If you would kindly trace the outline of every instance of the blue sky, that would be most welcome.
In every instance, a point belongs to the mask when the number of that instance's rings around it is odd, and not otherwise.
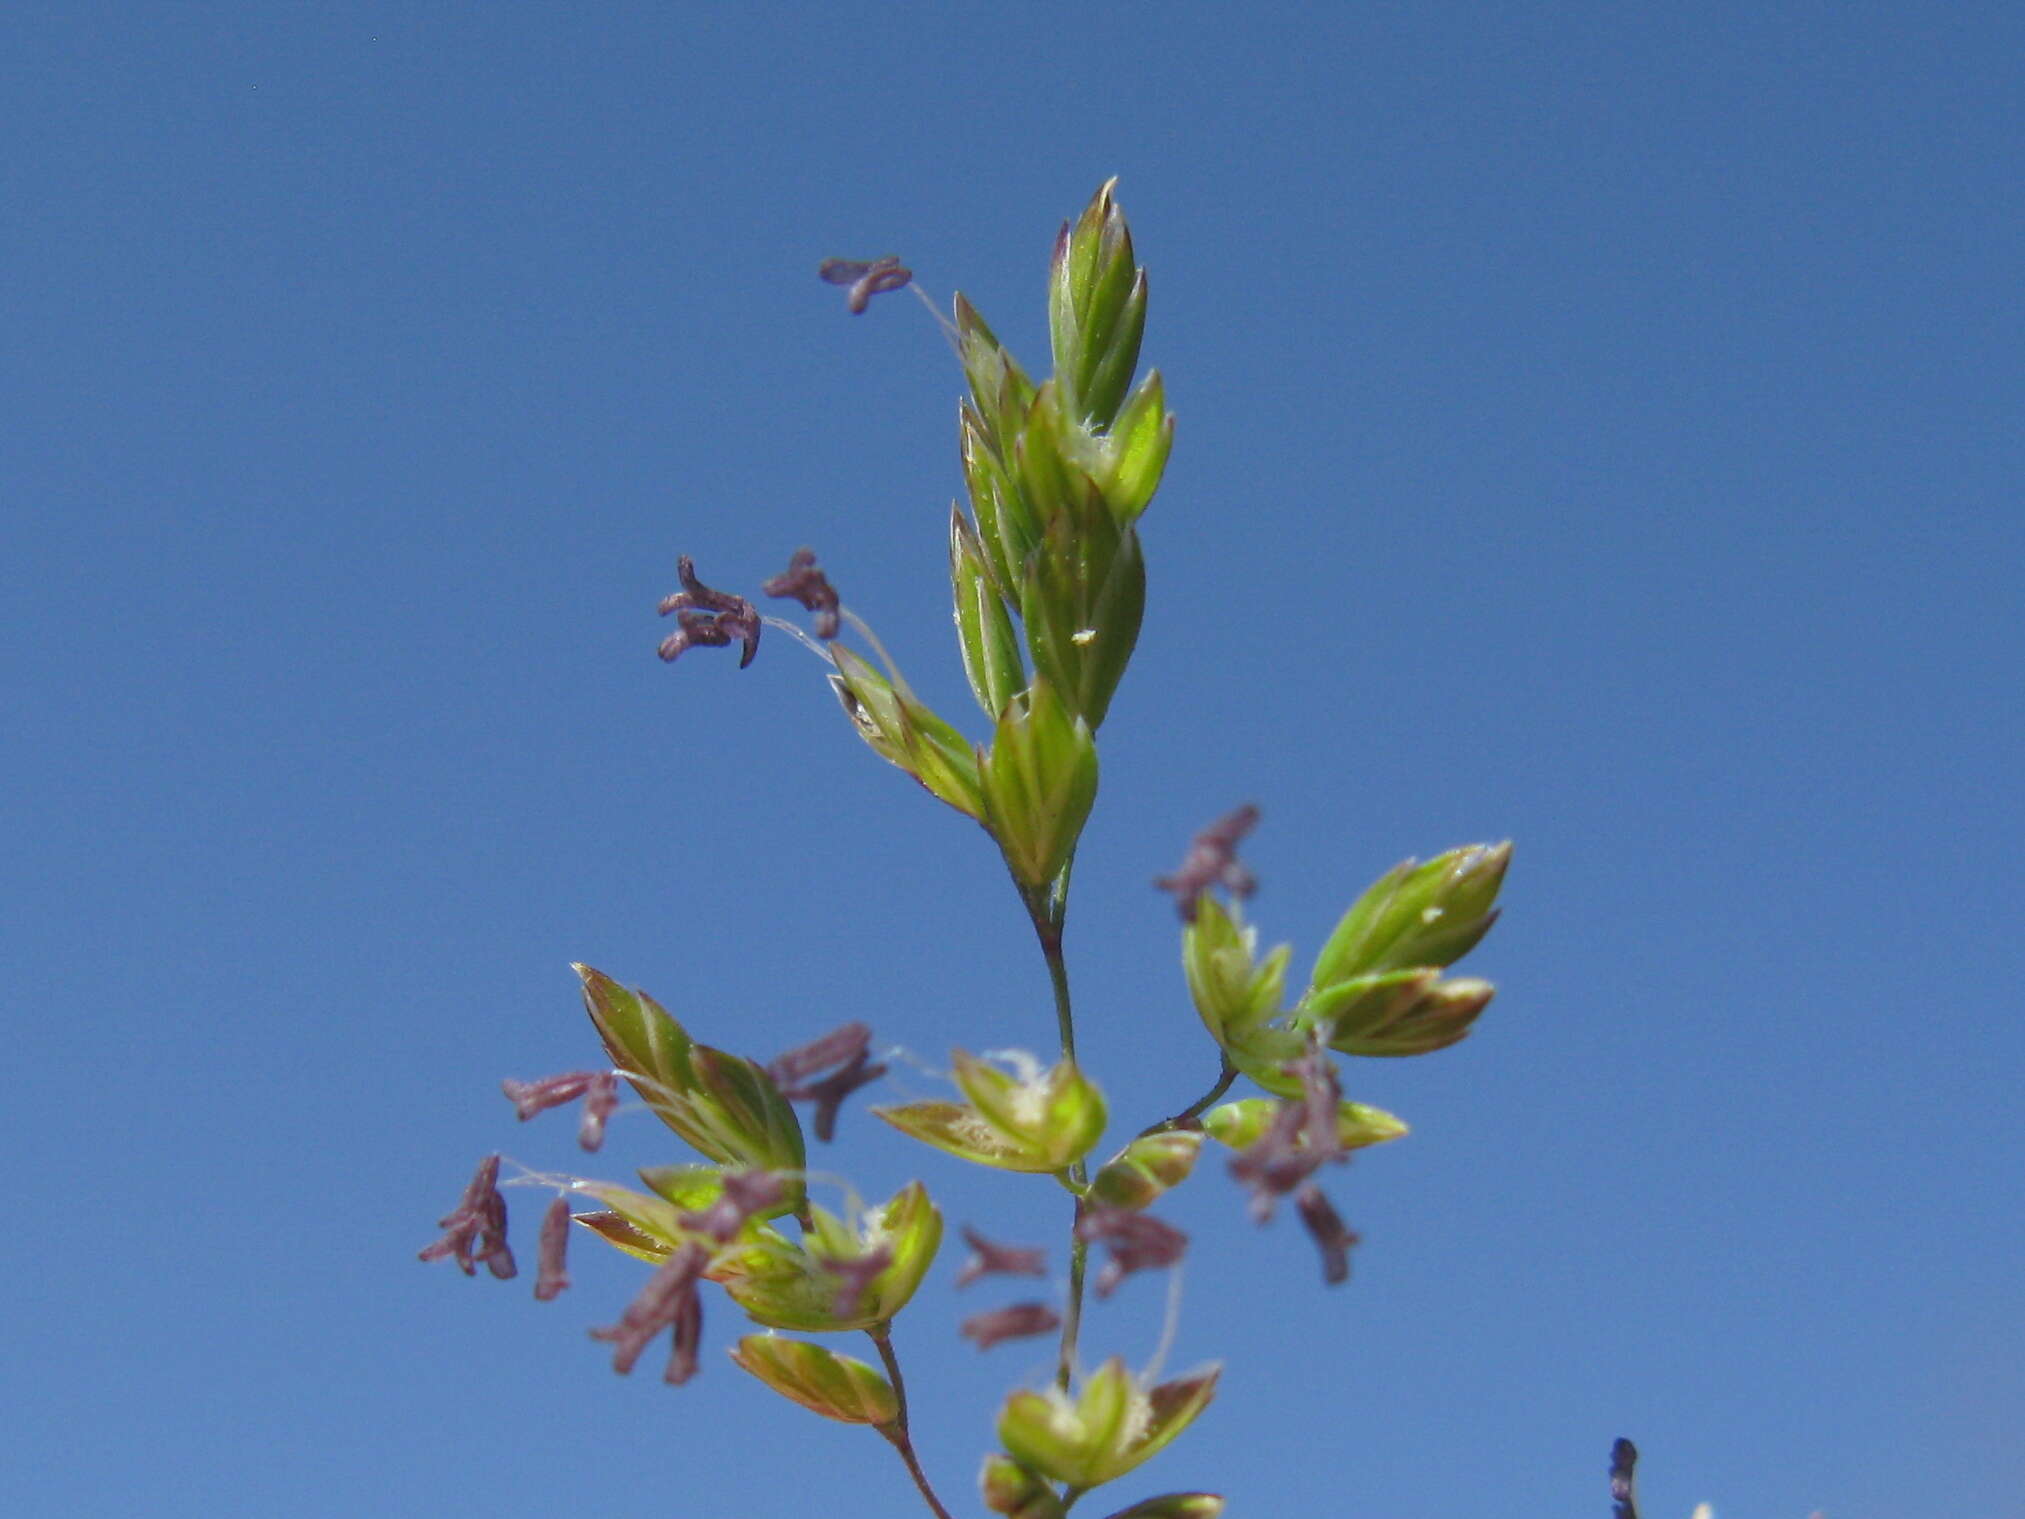
[[[1399,857],[1514,837],[1506,919],[1467,965],[1502,988],[1475,1037],[1427,1060],[1353,1063],[1349,1088],[1415,1126],[1331,1180],[1363,1243],[1351,1284],[1328,1292],[1291,1223],[1253,1230],[1235,1188],[1208,1166],[1169,1210],[1194,1235],[1172,1365],[1227,1361],[1218,1403],[1119,1496],[1215,1487],[1237,1515],[1601,1513],[1610,1438],[1639,1440],[1649,1517],[1713,1500],[1722,1519],[2025,1513],[2019,974],[2021,228],[2020,13],[2002,6],[885,6],[14,5],[0,21],[5,645],[9,1097],[0,1124],[25,1205],[6,1237],[0,1462],[20,1514],[305,1515],[610,1512],[865,1517],[917,1511],[898,1463],[875,1437],[799,1415],[721,1359],[738,1317],[719,1300],[697,1383],[617,1378],[583,1329],[615,1318],[641,1268],[579,1246],[576,1288],[555,1304],[412,1259],[481,1152],[576,1165],[567,1119],[517,1128],[495,1085],[590,1058],[570,960],[649,987],[708,1041],[763,1056],[855,1016],[932,1068],[952,1047],[1048,1046],[1047,981],[987,842],[856,744],[807,656],[776,638],[754,664],[652,658],[679,552],[715,583],[750,587],[807,542],[933,704],[972,720],[948,628],[944,548],[958,374],[917,302],[888,296],[858,320],[812,274],[822,256],[901,253],[939,299],[961,287],[1035,368],[1045,363],[1041,281],[1055,225],[1113,173],[1152,278],[1146,360],[1165,372],[1180,439],[1144,532],[1153,579],[1138,656],[1103,733],[1104,789],[1079,861],[1070,942],[1086,1063],[1134,1128],[1198,1092],[1215,1068],[1179,977],[1172,907],[1146,885],[1213,815],[1257,801],[1255,922],[1305,965],[1345,904]],[[956,1245],[899,1327],[929,1471],[963,1513],[1001,1394],[1046,1372],[1045,1347],[971,1351],[953,1324],[1005,1290],[952,1291]],[[879,1197],[920,1175],[956,1222],[1057,1242],[1065,1198],[916,1149],[857,1110],[828,1162]],[[1136,1279],[1092,1316],[1085,1347],[1144,1364],[1161,1336],[1162,1289]],[[671,1138],[642,1111],[618,1118],[597,1175],[675,1158]]]

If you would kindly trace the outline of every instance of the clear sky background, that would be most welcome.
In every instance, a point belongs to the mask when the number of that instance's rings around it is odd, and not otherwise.
[[[1172,906],[1147,885],[1212,816],[1257,801],[1255,920],[1305,966],[1343,906],[1399,857],[1515,837],[1506,919],[1467,965],[1503,988],[1475,1038],[1426,1060],[1351,1063],[1350,1089],[1415,1126],[1329,1183],[1364,1240],[1351,1284],[1329,1292],[1290,1221],[1259,1231],[1214,1163],[1167,1210],[1194,1235],[1171,1367],[1226,1360],[1220,1399],[1173,1451],[1082,1508],[1203,1485],[1243,1516],[1602,1514],[1611,1437],[1640,1441],[1648,1519],[1714,1500],[1720,1519],[2025,1514],[2019,833],[2024,14],[2015,5],[455,6],[12,4],[0,19],[0,502],[4,502],[5,1153],[18,1200],[1,1249],[0,1468],[16,1515],[882,1515],[920,1511],[883,1443],[787,1407],[722,1359],[743,1321],[714,1298],[700,1380],[618,1379],[584,1329],[616,1318],[644,1268],[580,1241],[576,1288],[556,1303],[413,1259],[481,1153],[581,1167],[565,1116],[518,1128],[495,1085],[591,1058],[570,960],[652,989],[704,1039],[762,1057],[855,1016],[933,1068],[952,1045],[1049,1047],[1044,972],[987,841],[860,747],[799,649],[660,665],[655,607],[687,551],[713,583],[749,588],[809,543],[930,701],[979,732],[949,636],[943,533],[956,470],[954,361],[911,296],[854,319],[813,273],[822,256],[901,253],[940,300],[961,287],[1034,368],[1044,367],[1043,272],[1057,223],[1114,173],[1152,279],[1146,359],[1166,373],[1180,441],[1144,532],[1153,578],[1140,652],[1103,733],[1104,789],[1078,867],[1070,944],[1088,1066],[1134,1129],[1199,1092],[1216,1066],[1181,983]],[[963,1514],[1003,1391],[1046,1375],[1044,1342],[975,1353],[954,1323],[1015,1289],[952,1290],[954,1240],[900,1331],[928,1468]],[[858,1108],[824,1161],[877,1197],[920,1175],[959,1221],[1058,1248],[1066,1199],[1044,1183],[971,1171],[885,1131]],[[1092,1313],[1085,1346],[1144,1365],[1159,1340],[1164,1292],[1147,1277]],[[673,1138],[641,1111],[618,1118],[595,1175],[676,1158]],[[543,1199],[515,1193],[524,1247]],[[887,1095],[942,1089],[905,1068]]]

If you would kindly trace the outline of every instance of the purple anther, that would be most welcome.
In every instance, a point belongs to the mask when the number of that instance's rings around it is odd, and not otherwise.
[[[1350,1251],[1361,1241],[1357,1233],[1346,1225],[1318,1186],[1310,1182],[1296,1193],[1295,1205],[1302,1222],[1322,1253],[1324,1282],[1331,1285],[1344,1281],[1350,1274]]]
[[[696,1284],[709,1261],[709,1253],[702,1244],[693,1242],[675,1251],[654,1273],[624,1311],[617,1325],[590,1331],[591,1338],[614,1344],[613,1367],[620,1375],[629,1373],[648,1344],[663,1330],[677,1324],[684,1314],[686,1304],[696,1300]]]
[[[726,1173],[721,1194],[707,1209],[681,1214],[680,1221],[683,1227],[708,1238],[719,1245],[729,1243],[752,1216],[776,1206],[785,1194],[785,1187],[778,1176],[766,1169]]]
[[[855,1021],[844,1024],[812,1041],[784,1052],[768,1063],[766,1070],[769,1077],[787,1094],[816,1072],[853,1061],[869,1049],[870,1031],[867,1025]]]
[[[1186,922],[1194,922],[1197,901],[1213,886],[1220,886],[1238,898],[1249,897],[1256,888],[1256,879],[1236,858],[1236,846],[1256,825],[1261,815],[1257,807],[1247,803],[1196,834],[1180,867],[1171,875],[1155,879],[1155,888],[1174,893],[1178,915]]]
[[[852,314],[863,314],[872,296],[904,287],[911,278],[911,271],[901,266],[898,256],[887,256],[871,261],[858,261],[835,258],[824,259],[819,267],[819,277],[827,283],[848,286],[847,304]]]
[[[773,598],[793,598],[816,615],[815,633],[818,638],[827,641],[839,636],[839,595],[818,566],[813,551],[804,546],[793,553],[786,571],[764,582],[761,588],[764,594]]]
[[[620,1091],[617,1077],[611,1070],[595,1073],[587,1089],[578,1134],[580,1148],[593,1153],[601,1147],[607,1120],[620,1106]]]
[[[577,1071],[558,1074],[528,1082],[506,1079],[501,1084],[504,1095],[513,1102],[518,1119],[525,1121],[543,1112],[575,1100],[588,1090],[597,1073],[590,1071]]]
[[[507,1214],[504,1198],[496,1185],[501,1156],[494,1154],[482,1160],[454,1210],[438,1221],[445,1234],[420,1252],[418,1258],[427,1262],[451,1257],[467,1276],[475,1274],[476,1262],[483,1260],[494,1277],[508,1280],[517,1270],[506,1236]]]
[[[962,1321],[959,1333],[975,1342],[980,1351],[988,1350],[1006,1340],[1046,1334],[1059,1327],[1061,1320],[1054,1308],[1042,1302],[1029,1302],[980,1313]]]
[[[692,1378],[697,1370],[702,1328],[702,1309],[700,1296],[692,1289],[679,1304],[673,1324],[671,1355],[664,1374],[664,1381],[670,1385],[682,1385]]]
[[[706,586],[697,578],[690,556],[678,558],[678,574],[684,589],[663,599],[659,607],[660,615],[678,614],[678,631],[662,641],[659,652],[662,660],[672,662],[689,647],[728,645],[735,636],[742,643],[741,669],[750,664],[757,650],[761,631],[761,616],[747,599]]]
[[[961,1230],[962,1236],[974,1252],[956,1277],[955,1286],[960,1289],[987,1275],[998,1274],[1040,1277],[1046,1275],[1046,1252],[1039,1248],[1007,1246],[990,1240],[966,1224]]]
[[[1276,1200],[1302,1186],[1324,1163],[1345,1158],[1337,1128],[1341,1087],[1332,1063],[1314,1046],[1307,1054],[1285,1064],[1281,1070],[1300,1079],[1304,1093],[1300,1097],[1281,1100],[1264,1135],[1230,1161],[1230,1173],[1252,1192],[1252,1216],[1262,1223],[1271,1218]]]
[[[851,1022],[810,1043],[783,1053],[767,1066],[767,1073],[788,1100],[814,1103],[813,1124],[819,1142],[831,1142],[842,1103],[853,1092],[886,1074],[886,1065],[869,1061],[870,1030],[862,1023]],[[834,1065],[840,1068],[821,1080],[809,1080],[813,1073]]]
[[[1105,1243],[1111,1257],[1095,1281],[1095,1290],[1100,1299],[1108,1296],[1125,1277],[1141,1270],[1161,1268],[1177,1263],[1185,1252],[1188,1237],[1182,1231],[1146,1213],[1122,1208],[1111,1208],[1088,1211],[1078,1220],[1075,1232],[1081,1240]]]
[[[823,1269],[836,1278],[839,1284],[832,1310],[840,1317],[854,1316],[858,1313],[862,1298],[876,1278],[893,1264],[894,1257],[890,1246],[879,1244],[861,1255],[847,1260],[825,1259],[822,1263]]]
[[[544,1216],[539,1234],[538,1253],[538,1269],[534,1295],[538,1301],[550,1301],[571,1285],[566,1268],[566,1251],[571,1228],[572,1215],[566,1198],[559,1196],[552,1201]]]

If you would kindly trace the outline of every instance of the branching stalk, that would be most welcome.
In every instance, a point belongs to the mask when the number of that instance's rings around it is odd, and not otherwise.
[[[1222,1097],[1233,1083],[1238,1072],[1227,1055],[1223,1059],[1219,1079],[1206,1093],[1177,1114],[1157,1122],[1140,1131],[1140,1137],[1184,1127]]]
[[[889,1324],[881,1324],[866,1331],[878,1349],[886,1374],[894,1392],[897,1409],[896,1420],[890,1425],[876,1426],[881,1434],[895,1447],[928,1507],[940,1519],[952,1518],[935,1493],[922,1468],[912,1444],[904,1379],[891,1342]]]

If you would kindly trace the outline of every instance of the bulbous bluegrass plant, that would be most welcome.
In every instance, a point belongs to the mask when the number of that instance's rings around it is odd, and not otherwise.
[[[1475,845],[1393,867],[1350,906],[1288,1006],[1289,945],[1261,954],[1242,910],[1253,884],[1236,851],[1259,814],[1247,805],[1203,829],[1162,887],[1178,907],[1184,979],[1219,1062],[1211,1088],[1100,1159],[1109,1114],[1099,1085],[1079,1067],[1063,936],[1076,845],[1099,789],[1097,733],[1136,644],[1147,580],[1137,527],[1160,482],[1175,433],[1157,370],[1135,383],[1148,289],[1109,183],[1056,239],[1047,294],[1054,372],[1037,386],[960,294],[947,329],[968,380],[958,435],[970,510],[951,509],[950,570],[961,662],[991,731],[981,745],[925,706],[804,548],[762,590],[814,613],[813,636],[701,581],[685,556],[662,658],[736,643],[749,664],[769,624],[818,651],[849,721],[872,750],[981,827],[1001,853],[1037,939],[1053,988],[1061,1058],[1053,1065],[953,1053],[954,1098],[873,1109],[887,1124],[960,1161],[1051,1179],[1070,1194],[1066,1294],[975,1315],[961,1329],[982,1348],[1024,1335],[1060,1335],[1053,1384],[1006,1398],[980,1481],[988,1509],[1023,1519],[1053,1519],[1171,1444],[1212,1400],[1215,1368],[1154,1384],[1114,1356],[1087,1372],[1078,1347],[1091,1245],[1108,1255],[1092,1286],[1101,1298],[1129,1273],[1176,1263],[1187,1238],[1149,1210],[1193,1173],[1205,1144],[1221,1145],[1258,1221],[1290,1197],[1332,1284],[1345,1281],[1356,1240],[1317,1183],[1324,1166],[1407,1132],[1394,1115],[1343,1098],[1339,1058],[1421,1056],[1463,1040],[1493,995],[1487,982],[1445,975],[1490,929],[1510,847]],[[844,1099],[882,1074],[866,1026],[854,1023],[764,1063],[704,1045],[647,994],[579,964],[584,1000],[609,1064],[504,1087],[522,1118],[581,1100],[580,1145],[597,1150],[623,1079],[701,1160],[641,1169],[642,1190],[573,1176],[520,1178],[557,1191],[540,1228],[538,1300],[564,1290],[566,1240],[582,1228],[653,1268],[615,1324],[595,1331],[624,1373],[664,1330],[673,1342],[665,1379],[680,1384],[696,1372],[705,1284],[721,1288],[763,1332],[732,1347],[734,1363],[792,1402],[829,1419],[869,1426],[894,1446],[931,1511],[948,1519],[910,1440],[906,1391],[890,1334],[942,1243],[942,1216],[923,1182],[842,1218],[813,1202],[798,1103],[809,1105],[817,1139],[831,1140]],[[514,1276],[497,1155],[487,1156],[423,1257]],[[1043,1250],[1004,1245],[966,1228],[971,1253],[957,1280],[1047,1274]],[[896,258],[823,264],[855,313],[911,278]],[[1134,1500],[1109,1519],[1211,1519],[1224,1500],[1202,1491]],[[799,1335],[866,1334],[878,1368]],[[1219,1102],[1241,1075],[1264,1094]],[[841,641],[848,629],[878,662]]]

